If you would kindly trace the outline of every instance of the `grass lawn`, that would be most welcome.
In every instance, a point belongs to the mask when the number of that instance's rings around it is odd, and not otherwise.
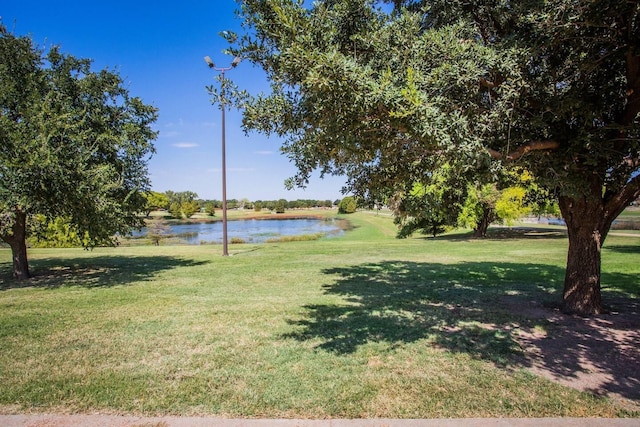
[[[633,207],[628,207],[620,214],[619,219],[640,219],[640,207],[636,206],[631,206]]]
[[[94,249],[32,249],[29,254],[34,279],[21,285],[10,278],[11,253],[0,248],[0,412],[46,412],[207,415],[238,417],[298,417],[302,418],[357,417],[423,418],[462,417],[640,416],[614,401],[567,388],[527,372],[521,362],[521,350],[513,338],[518,329],[546,329],[546,321],[533,322],[499,304],[506,297],[557,304],[563,279],[567,242],[562,233],[538,231],[524,235],[497,228],[489,240],[468,240],[466,234],[456,233],[436,238],[396,239],[391,217],[362,212],[349,216],[356,228],[341,237],[304,242],[230,246],[231,257],[220,257],[220,246],[141,246]],[[603,285],[605,294],[638,298],[640,238],[610,235],[603,256]]]

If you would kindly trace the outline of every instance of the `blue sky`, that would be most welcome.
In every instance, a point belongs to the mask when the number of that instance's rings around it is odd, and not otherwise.
[[[225,29],[240,32],[240,21],[234,13],[238,6],[234,0],[194,0],[188,1],[114,0],[106,2],[9,0],[0,6],[0,15],[5,26],[18,35],[30,34],[36,44],[45,47],[58,44],[63,52],[94,60],[94,71],[107,67],[117,71],[125,80],[130,94],[159,109],[159,119],[154,127],[161,133],[155,143],[157,152],[149,162],[149,169],[154,191],[194,191],[203,199],[221,199],[221,114],[219,109],[211,104],[205,86],[215,83],[215,73],[207,67],[202,57],[208,54],[220,67],[234,60],[221,52],[229,45],[217,34]],[[281,142],[277,137],[268,138],[260,134],[245,135],[240,128],[241,114],[236,111],[226,111],[227,197],[239,199],[338,199],[345,179],[333,177],[314,177],[307,188],[289,191],[284,188],[284,180],[295,173],[295,168],[279,150]],[[255,93],[269,89],[267,83],[260,70],[245,62],[226,74],[240,87]]]

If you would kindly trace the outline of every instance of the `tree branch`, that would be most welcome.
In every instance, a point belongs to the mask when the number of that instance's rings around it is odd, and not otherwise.
[[[500,81],[495,81],[497,82],[487,80],[483,77],[480,77],[479,82],[481,86],[491,89],[498,87],[501,83]]]
[[[640,175],[637,175],[631,179],[623,186],[622,190],[617,192],[610,200],[605,200],[605,217],[608,218],[614,219],[633,201],[640,197]]]
[[[495,150],[488,147],[484,147],[492,158],[498,160],[502,159],[503,155],[499,152]]]
[[[535,151],[554,150],[559,147],[559,143],[552,140],[546,141],[534,141],[527,144],[510,153],[505,156],[501,153],[493,149],[487,147],[486,149],[491,157],[495,159],[499,160],[504,158],[507,161],[512,161],[516,160],[530,152]]]

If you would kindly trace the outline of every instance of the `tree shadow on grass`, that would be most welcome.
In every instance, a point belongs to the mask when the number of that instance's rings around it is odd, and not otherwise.
[[[610,251],[619,253],[630,254],[640,254],[640,245],[608,245],[603,249]]]
[[[135,282],[153,279],[159,272],[180,267],[188,267],[201,265],[207,262],[197,261],[168,256],[95,256],[97,257],[55,258],[38,259],[30,262],[32,277],[27,280],[18,281],[11,277],[11,267],[10,263],[0,270],[0,290],[25,287],[56,288],[67,286],[76,286],[89,288],[122,286]]]
[[[504,357],[513,353],[515,342],[495,327],[525,320],[500,307],[496,299],[507,294],[517,295],[522,299],[552,302],[557,298],[556,288],[562,279],[562,269],[553,266],[521,265],[498,263],[431,264],[399,261],[377,263],[325,270],[325,274],[337,277],[335,282],[325,286],[325,293],[344,296],[344,304],[307,306],[309,318],[295,322],[303,329],[295,338],[318,337],[323,339],[320,348],[339,353],[352,353],[360,346],[373,341],[383,341],[394,345],[428,338],[435,345],[458,351],[470,352],[479,357],[508,363]]]
[[[439,235],[435,237],[436,240],[455,241],[486,240],[525,239],[531,240],[540,239],[566,239],[567,235],[566,230],[556,228],[539,226],[535,227],[517,226],[519,227],[493,226],[487,230],[487,236],[482,238],[474,237],[472,231],[461,233],[457,232],[449,234]],[[430,233],[425,233],[422,238],[426,240],[431,240],[435,238]]]
[[[509,239],[567,239],[567,233],[565,229],[561,229],[548,227],[533,227],[519,226],[517,227],[493,227],[488,230],[487,238],[492,240],[496,239],[500,240]]]
[[[577,388],[604,394],[611,392],[632,399],[640,398],[640,372],[636,369],[640,361],[637,309],[638,300],[625,299],[625,316],[617,315],[602,316],[594,320],[562,315],[557,308],[565,270],[554,265],[474,262],[452,264],[421,263],[401,261],[387,261],[325,270],[335,281],[325,286],[325,293],[342,297],[342,303],[331,305],[307,305],[305,317],[291,322],[297,328],[285,338],[320,341],[316,348],[338,354],[349,354],[369,343],[386,343],[390,348],[424,340],[434,347],[451,352],[462,352],[505,368],[535,368],[553,378],[581,379],[583,375],[596,370],[602,374],[597,381]],[[607,273],[606,280],[639,283],[635,275]]]

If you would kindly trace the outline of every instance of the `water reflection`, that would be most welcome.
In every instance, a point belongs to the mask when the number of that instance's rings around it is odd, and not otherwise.
[[[270,240],[288,236],[311,235],[320,234],[326,236],[333,236],[340,235],[343,231],[338,220],[304,219],[252,219],[248,220],[234,220],[227,223],[229,241],[239,241],[249,243],[263,243]],[[171,225],[167,235],[179,238],[183,243],[192,244],[217,243],[222,242],[222,222],[196,223]],[[142,229],[141,235],[146,235],[146,230]]]

